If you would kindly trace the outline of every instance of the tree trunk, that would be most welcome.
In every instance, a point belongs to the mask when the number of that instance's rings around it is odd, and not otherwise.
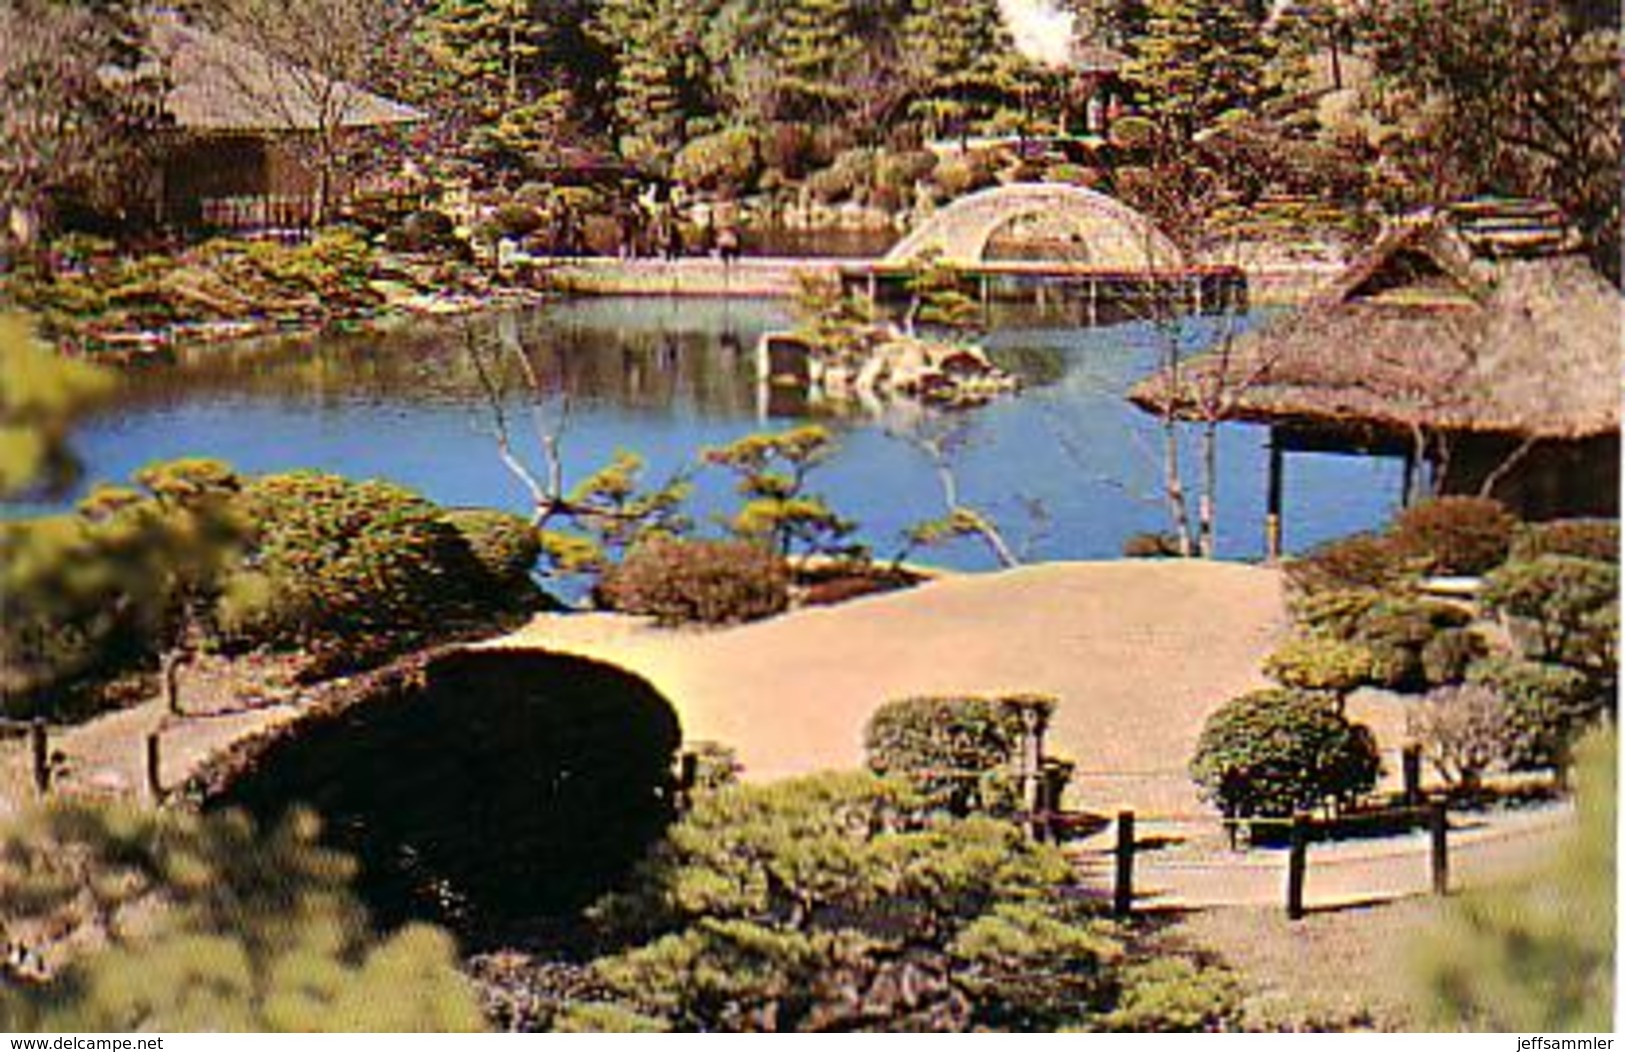
[[[1204,424],[1202,435],[1202,488],[1199,500],[1199,552],[1205,558],[1213,558],[1216,554],[1216,514],[1218,471],[1218,449],[1217,422],[1210,420]]]
[[[1191,557],[1195,551],[1190,529],[1189,509],[1181,477],[1177,422],[1171,418],[1164,420],[1164,490],[1169,512],[1172,519],[1181,557]]]

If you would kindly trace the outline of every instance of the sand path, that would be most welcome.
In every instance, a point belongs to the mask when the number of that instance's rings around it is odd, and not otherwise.
[[[610,661],[644,676],[676,706],[688,739],[721,741],[737,749],[750,777],[763,779],[862,764],[862,729],[872,711],[886,700],[926,693],[1038,691],[1060,699],[1048,747],[1079,762],[1076,805],[1102,810],[1123,806],[1186,810],[1197,804],[1184,768],[1206,715],[1229,697],[1263,683],[1259,665],[1286,627],[1279,572],[1240,564],[1173,560],[1048,564],[997,574],[950,577],[914,589],[714,632],[664,631],[610,616],[545,616],[491,646],[540,648]]]

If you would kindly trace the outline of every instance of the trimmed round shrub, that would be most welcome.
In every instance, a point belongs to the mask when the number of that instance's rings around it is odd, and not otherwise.
[[[639,544],[599,582],[598,597],[609,609],[654,617],[660,624],[723,624],[761,619],[781,612],[788,607],[790,576],[783,559],[765,546],[745,541],[657,537]]]
[[[396,228],[389,233],[386,239],[390,248],[397,251],[414,252],[425,252],[450,246],[456,241],[455,224],[451,217],[441,212],[430,210],[422,210],[407,215]]]
[[[762,168],[758,135],[753,129],[739,127],[726,129],[689,141],[679,152],[673,162],[673,178],[695,189],[733,193],[743,192],[753,185]]]
[[[1470,622],[1470,615],[1458,607],[1439,602],[1400,596],[1387,596],[1376,601],[1358,621],[1350,641],[1367,648],[1372,657],[1372,677],[1375,684],[1397,691],[1416,691],[1425,689],[1429,684],[1423,657],[1425,651],[1442,632],[1465,628]]]
[[[516,201],[503,204],[495,208],[491,214],[488,225],[493,234],[500,238],[524,238],[539,231],[545,225],[545,218],[541,210],[534,206]]]
[[[1500,502],[1487,498],[1452,496],[1425,500],[1401,511],[1389,529],[1393,544],[1402,555],[1415,558],[1434,574],[1478,576],[1488,572],[1507,559],[1519,522]]]
[[[1282,817],[1332,801],[1344,806],[1373,788],[1382,769],[1376,742],[1369,729],[1346,718],[1329,695],[1280,688],[1257,691],[1231,700],[1215,712],[1205,724],[1189,771],[1204,795],[1228,817]]]
[[[1154,121],[1148,118],[1136,116],[1123,116],[1113,122],[1109,134],[1110,143],[1116,148],[1129,151],[1146,149],[1154,145],[1160,136],[1159,130]]]
[[[482,578],[476,584],[482,591],[486,586],[506,595],[531,583],[530,575],[541,556],[541,538],[535,527],[522,516],[494,509],[458,509],[445,512],[444,516],[466,543]]]
[[[869,769],[879,775],[903,778],[919,793],[929,808],[963,816],[975,812],[1011,814],[1021,805],[1013,771],[1021,741],[1025,710],[1037,707],[1046,720],[1056,706],[1053,699],[1038,697],[943,696],[911,698],[888,702],[874,713],[865,730],[865,745]]]
[[[1543,555],[1561,555],[1601,562],[1618,563],[1620,559],[1620,523],[1611,519],[1574,519],[1527,525],[1519,531],[1513,542],[1508,562],[1529,562]]]
[[[1543,555],[1529,562],[1510,562],[1487,576],[1480,598],[1485,607],[1509,619],[1515,640],[1528,657],[1567,664],[1606,674],[1617,666],[1619,568],[1616,564],[1560,555]]]
[[[1449,785],[1470,790],[1477,786],[1485,773],[1510,763],[1515,734],[1510,707],[1498,692],[1482,684],[1446,685],[1431,691],[1407,711],[1407,722],[1409,735],[1420,745],[1434,767]]]
[[[1420,576],[1420,565],[1389,537],[1368,533],[1359,533],[1318,546],[1303,556],[1288,562],[1285,569],[1288,582],[1301,594],[1364,589],[1376,591],[1398,590]]]
[[[1267,676],[1286,687],[1304,690],[1346,694],[1367,683],[1372,676],[1373,656],[1365,647],[1332,638],[1310,636],[1289,641],[1268,657],[1263,667]]]
[[[877,186],[894,191],[905,200],[910,199],[916,184],[929,179],[937,167],[938,157],[927,149],[901,152],[880,152],[875,160],[874,179]]]
[[[1343,640],[1352,639],[1357,632],[1360,621],[1383,597],[1382,593],[1363,589],[1339,589],[1320,592],[1308,593],[1295,597],[1291,603],[1292,617],[1302,629],[1313,634]]]
[[[244,515],[256,528],[252,560],[255,572],[267,580],[269,606],[257,623],[302,638],[331,633],[419,628],[466,608],[468,546],[434,504],[410,490],[380,481],[352,481],[335,475],[302,471],[263,477],[247,485],[240,496]]]
[[[1425,682],[1434,687],[1460,683],[1473,663],[1488,655],[1489,649],[1483,638],[1470,628],[1447,628],[1440,631],[1425,643],[1420,653],[1421,666]]]
[[[1468,682],[1494,691],[1506,703],[1509,728],[1506,763],[1513,770],[1539,770],[1566,767],[1576,741],[1605,709],[1607,699],[1595,683],[1575,669],[1496,654],[1474,664],[1468,671]]]
[[[1125,539],[1122,549],[1122,555],[1126,558],[1176,558],[1182,556],[1177,538],[1173,534],[1162,532],[1138,532]]]
[[[969,153],[942,158],[933,172],[933,181],[948,198],[956,198],[994,185],[998,182],[995,164],[985,154]]]

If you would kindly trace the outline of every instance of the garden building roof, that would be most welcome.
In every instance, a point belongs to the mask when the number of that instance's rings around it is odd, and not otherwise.
[[[159,14],[150,21],[151,44],[169,86],[165,107],[180,130],[217,134],[315,131],[324,126],[358,128],[410,124],[426,119],[422,111],[309,69],[282,61],[255,48],[171,14]]]
[[[1431,214],[1394,225],[1307,306],[1169,371],[1165,370],[1136,386],[1129,397],[1143,409],[1161,413],[1171,406],[1182,416],[1205,417],[1214,408],[1220,418],[1316,427],[1499,434],[1538,439],[1579,439],[1619,431],[1621,388],[1621,295],[1583,257],[1569,254],[1483,260],[1443,215]]]

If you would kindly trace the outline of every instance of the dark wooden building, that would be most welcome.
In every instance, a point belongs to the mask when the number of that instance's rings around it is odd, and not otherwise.
[[[315,162],[322,141],[367,134],[386,135],[423,121],[424,115],[417,110],[308,69],[292,67],[239,42],[168,13],[152,18],[150,37],[152,51],[170,85],[165,107],[172,122],[160,159],[153,196],[160,223],[173,226],[252,227],[309,225],[322,190],[320,166]],[[326,187],[328,199],[341,197],[346,185]]]

